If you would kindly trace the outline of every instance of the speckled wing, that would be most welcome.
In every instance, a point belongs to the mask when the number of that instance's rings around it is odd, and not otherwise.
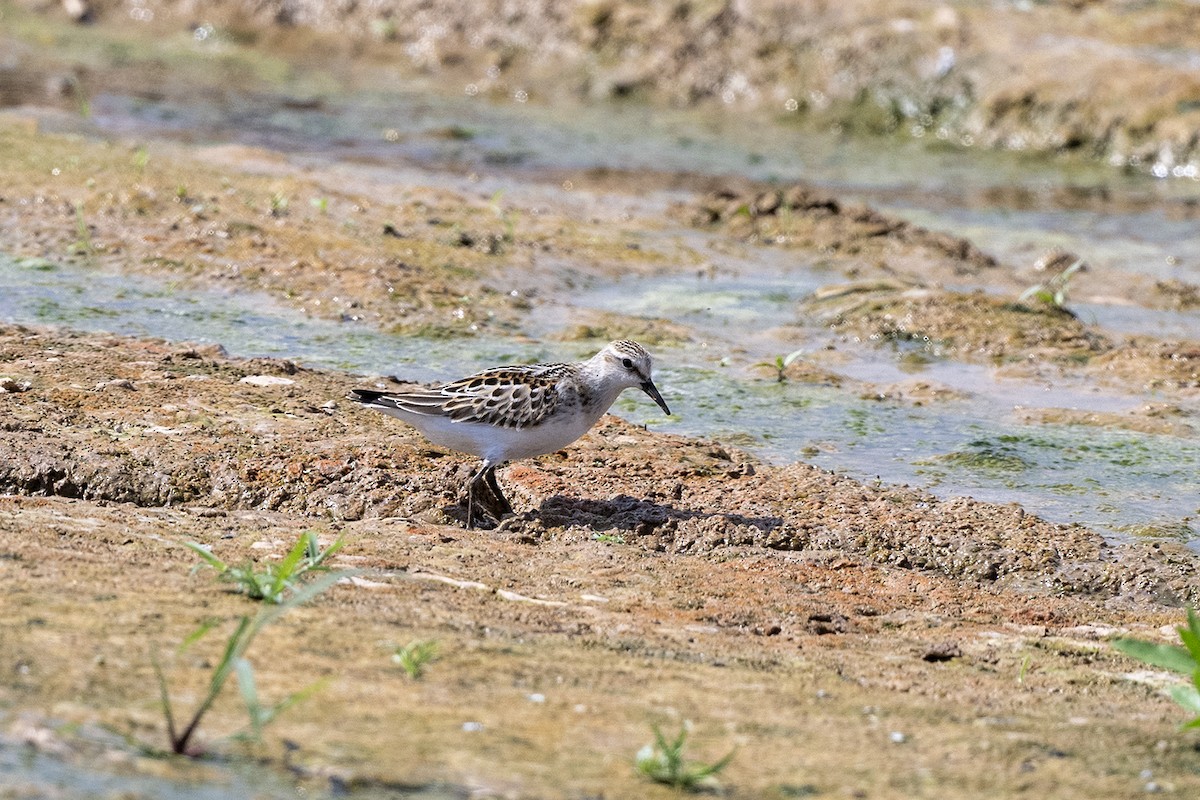
[[[569,366],[561,364],[493,368],[438,387],[422,388],[385,393],[354,389],[353,396],[360,402],[385,408],[390,407],[413,414],[447,417],[456,422],[469,422],[518,429],[537,425],[549,417],[561,403],[577,399],[577,390],[560,387],[560,382],[569,377]]]
[[[446,398],[443,405],[444,413],[456,422],[472,422],[519,429],[538,425],[550,416],[570,392],[564,392],[559,383],[569,375],[567,365],[555,364],[526,367],[501,367],[485,371],[442,386],[438,391]]]

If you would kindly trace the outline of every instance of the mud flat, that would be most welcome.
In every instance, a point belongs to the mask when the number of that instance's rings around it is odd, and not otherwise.
[[[169,650],[205,619],[228,620],[252,605],[200,572],[181,540],[203,541],[229,562],[280,555],[303,529],[349,539],[338,564],[364,572],[266,632],[256,663],[265,693],[331,675],[332,685],[273,725],[265,752],[319,787],[332,776],[351,786],[452,782],[498,796],[645,792],[628,761],[654,723],[694,722],[699,753],[733,745],[776,758],[734,760],[725,781],[736,795],[786,795],[798,787],[896,797],[921,788],[1005,796],[1032,790],[1116,798],[1140,789],[1142,771],[1185,794],[1200,783],[1193,750],[1171,730],[1179,712],[1103,642],[1119,630],[1152,636],[1178,613],[1167,605],[1195,599],[1197,558],[1188,549],[1145,544],[1114,548],[1084,529],[1050,525],[1012,507],[933,497],[904,487],[872,487],[806,466],[770,467],[723,445],[654,433],[611,419],[570,450],[505,470],[520,513],[492,531],[463,531],[459,491],[471,465],[429,449],[412,431],[351,407],[341,396],[356,379],[276,361],[244,361],[180,344],[7,327],[0,340],[5,373],[19,390],[2,394],[4,650],[14,675],[0,694],[8,717],[37,708],[48,726],[97,721],[140,742],[163,742],[149,655]],[[408,681],[391,661],[389,648],[416,638],[437,638],[444,653],[421,682]],[[200,687],[206,679],[204,650],[173,662],[176,685]],[[213,731],[236,727],[237,709],[230,698],[210,722]]]
[[[279,781],[318,794],[508,797],[674,796],[635,775],[631,759],[657,726],[693,725],[693,755],[711,760],[739,748],[721,783],[732,797],[1124,797],[1155,790],[1190,798],[1200,789],[1200,755],[1159,675],[1116,654],[1106,641],[1125,632],[1165,642],[1200,587],[1189,516],[1146,534],[1111,538],[1079,525],[1054,524],[1011,503],[992,503],[757,457],[743,435],[686,437],[610,417],[572,448],[501,472],[519,513],[490,530],[464,531],[461,490],[474,465],[431,447],[408,428],[345,401],[348,388],[393,381],[280,359],[231,357],[217,343],[81,332],[49,310],[45,325],[0,324],[0,747],[29,754],[15,766],[0,758],[0,796],[41,796],[55,780],[35,764],[222,786],[221,764],[261,765]],[[104,91],[126,92],[152,57],[115,46],[88,74],[27,42],[0,127],[6,174],[0,197],[4,256],[50,276],[64,264],[106,276],[149,276],[188,289],[216,287],[343,326],[460,348],[464,360],[494,341],[561,354],[624,335],[730,375],[738,398],[788,381],[903,409],[973,402],[1010,378],[1116,392],[1119,411],[1022,402],[1019,424],[1153,432],[1185,450],[1195,435],[1200,347],[1193,338],[1119,334],[1052,304],[1018,302],[1020,290],[1049,273],[996,257],[961,235],[924,226],[809,184],[774,185],[649,169],[477,167],[334,155],[241,143],[225,128],[114,135],[124,120],[82,120],[72,78]],[[244,718],[232,691],[216,705],[198,741],[214,758],[194,764],[147,754],[167,739],[152,664],[162,658],[178,705],[196,703],[220,654],[217,633],[181,652],[176,647],[203,623],[227,630],[257,606],[216,581],[181,542],[200,541],[229,563],[277,559],[308,529],[326,543],[346,537],[335,566],[360,572],[267,629],[251,653],[262,693],[272,699],[324,677],[329,685],[270,725],[263,743],[247,747],[221,738]],[[752,263],[814,291],[772,305],[778,316],[754,329],[629,309],[637,282],[703,280]],[[1132,269],[1081,273],[1077,287],[1136,310],[1189,309],[1196,286],[1174,277],[1155,290]],[[224,61],[181,61],[147,93],[205,98],[198,64],[222,75],[287,70],[232,47]],[[881,379],[910,364],[994,370],[981,389],[963,390],[922,377]],[[411,640],[437,640],[441,654],[419,682],[408,679],[390,657]],[[821,344],[777,372],[762,358],[814,340]],[[472,136],[452,126],[413,136],[413,149]],[[629,296],[608,310],[579,300],[600,286]],[[246,24],[282,46],[313,34]],[[1157,213],[1191,215],[1188,202],[1140,198]],[[263,95],[262,106],[295,108],[324,101]],[[1130,210],[1100,192],[1085,195],[1089,209]],[[890,365],[863,378],[846,365],[876,358]],[[1035,202],[1065,209],[1078,199],[1048,192]],[[1008,454],[963,451],[951,456],[1003,463]],[[1035,14],[1100,13],[1035,6]],[[609,25],[637,23],[615,6]]]

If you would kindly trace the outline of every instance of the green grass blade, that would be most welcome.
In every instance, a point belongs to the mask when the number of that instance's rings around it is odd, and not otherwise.
[[[315,597],[343,579],[359,574],[361,570],[342,570],[327,573],[319,578],[308,583],[293,593],[283,607],[290,608],[300,605]]]
[[[1200,715],[1200,692],[1194,686],[1184,685],[1171,687],[1170,694],[1175,702],[1193,714]]]
[[[1188,649],[1198,666],[1200,666],[1200,620],[1198,620],[1195,610],[1189,607],[1188,610],[1188,623],[1187,627],[1180,626],[1177,629],[1184,644]]]
[[[304,557],[310,564],[320,557],[320,552],[319,541],[315,532],[310,530],[305,532],[300,536],[304,543]]]
[[[304,571],[299,567],[309,548],[308,536],[302,535],[278,566],[274,570],[274,579],[271,584],[271,594],[279,597],[293,577]]]
[[[261,738],[262,722],[262,709],[259,700],[252,666],[246,658],[238,658],[235,663],[235,671],[240,692],[244,701],[250,722],[250,726],[255,739]]]
[[[686,743],[688,733],[686,725],[681,726],[679,734],[670,747],[669,752],[671,756],[671,760],[675,761],[682,762],[682,752]]]
[[[151,657],[152,663],[158,682],[160,693],[160,700],[166,721],[168,736],[174,751],[179,752],[177,743],[179,741],[166,679],[157,655],[152,653]]]
[[[693,774],[696,780],[701,780],[713,776],[717,774],[727,767],[737,753],[736,747],[718,761],[708,765],[701,765]]]
[[[346,570],[327,573],[318,579],[310,582],[294,592],[284,601],[261,614],[257,624],[259,628],[275,619],[287,611],[310,600],[323,592],[342,579],[359,574],[360,570]]]
[[[321,565],[338,552],[346,545],[344,534],[339,536],[332,544],[319,554],[313,565]]]
[[[184,546],[190,549],[200,556],[207,565],[215,569],[219,573],[225,573],[229,568],[225,562],[215,555],[205,546],[193,541],[183,542]]]
[[[274,718],[288,709],[310,697],[326,687],[333,679],[325,677],[300,690],[292,693],[279,702],[272,706],[264,709],[260,709],[260,715],[261,725],[264,726],[271,722]]]
[[[176,649],[176,653],[182,653],[188,648],[202,638],[210,631],[219,624],[219,620],[214,618],[210,618],[205,620],[191,633],[184,639]]]
[[[242,616],[237,628],[227,642],[225,652],[210,681],[209,690],[186,727],[173,744],[177,753],[185,751],[187,744],[203,717],[212,706],[228,678],[233,666],[233,661],[241,655],[252,640],[255,632],[248,617]]]
[[[205,701],[210,703],[223,686],[234,666],[236,661],[248,646],[253,637],[251,618],[243,616],[234,632],[227,641],[224,653],[211,679],[209,696]]]
[[[1156,644],[1142,640],[1124,638],[1112,641],[1113,647],[1119,651],[1151,665],[1185,674],[1190,674],[1199,666],[1187,649],[1173,645]]]
[[[656,725],[651,727],[655,737],[655,742],[658,752],[665,754],[669,751],[670,747],[660,728]]]

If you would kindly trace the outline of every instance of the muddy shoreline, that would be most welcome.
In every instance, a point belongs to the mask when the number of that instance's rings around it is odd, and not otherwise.
[[[1074,2],[980,5],[949,3],[916,8],[904,3],[797,4],[778,0],[687,2],[655,9],[628,2],[408,2],[344,3],[224,1],[203,6],[171,0],[86,0],[73,6],[86,10],[86,24],[129,25],[160,34],[184,32],[217,42],[223,39],[291,50],[332,52],[339,60],[401,64],[410,72],[428,74],[486,96],[546,102],[620,98],[678,106],[700,105],[843,130],[848,134],[926,138],[943,146],[1068,154],[1130,170],[1194,177],[1200,116],[1193,100],[1197,87],[1194,46],[1200,18],[1188,5]],[[27,1],[21,5],[66,20],[66,11]]]
[[[630,766],[654,726],[693,725],[696,758],[740,751],[722,779],[727,797],[1126,797],[1154,790],[1189,798],[1200,789],[1200,751],[1157,674],[1117,654],[1107,642],[1122,633],[1167,642],[1185,603],[1200,603],[1200,556],[1187,544],[1190,516],[1115,541],[1079,525],[1054,524],[1020,508],[755,458],[737,435],[691,438],[609,417],[571,448],[501,471],[517,513],[492,530],[464,531],[462,487],[475,465],[344,399],[348,389],[411,376],[357,375],[276,358],[231,357],[220,345],[0,322],[0,733],[0,743],[91,770],[193,780],[195,766],[147,755],[165,743],[152,659],[166,661],[177,702],[196,702],[220,653],[215,637],[184,653],[177,646],[203,623],[229,626],[256,606],[200,570],[183,541],[202,542],[229,562],[278,560],[302,531],[348,540],[335,565],[361,572],[266,631],[252,656],[263,693],[275,698],[324,676],[331,682],[247,747],[221,738],[245,717],[232,694],[218,702],[200,740],[223,763],[253,763],[319,797],[417,790],[433,797],[668,797]],[[7,181],[0,191],[0,238],[19,269],[52,272],[62,265],[268,298],[304,315],[471,352],[485,338],[531,343],[558,359],[624,336],[727,372],[741,395],[791,381],[903,409],[981,398],[923,375],[928,363],[982,365],[1026,388],[1066,384],[1118,396],[1120,412],[1060,407],[1032,392],[1015,411],[1023,424],[1148,432],[1188,446],[1200,425],[1200,338],[1118,333],[1069,310],[1078,296],[1149,311],[1194,309],[1195,284],[1108,265],[1079,272],[1065,307],[1019,296],[1074,256],[1050,250],[1027,262],[997,256],[975,242],[816,186],[647,170],[474,167],[404,158],[327,159],[180,134],[117,136],[87,126],[69,77],[108,91],[189,94],[212,71],[254,72],[271,107],[304,100],[265,93],[281,63],[234,46],[223,61],[162,62],[107,37],[134,5],[96,3],[96,28],[62,27],[38,34],[79,46],[81,29],[112,50],[81,72],[82,49],[17,47],[27,82],[0,118]],[[731,50],[674,51],[677,66],[631,82],[633,96],[719,103],[690,83],[707,58],[737,58],[749,13],[772,4],[692,4],[681,23],[615,3],[575,9],[609,37],[582,51],[562,16],[496,18],[479,47],[456,61],[440,39],[426,68],[454,82],[512,51],[490,94],[641,36],[726,25]],[[714,276],[758,258],[787,280],[818,285],[755,337],[734,338],[691,321],[574,303],[581,289],[646,279]],[[402,7],[313,5],[256,5],[228,2],[183,25],[176,3],[142,3],[163,31],[197,30],[288,47],[329,41],[328,24],[361,60],[393,58],[425,18],[386,13]],[[981,6],[868,25],[852,52],[879,47],[882,73],[913,63],[933,35],[957,37],[964,64],[1026,54],[1015,37],[986,54],[977,26],[1018,11]],[[998,188],[948,191],[944,203],[1194,216],[1188,197]],[[1124,5],[1036,4],[1021,25],[1066,17],[1100,37],[1113,34]],[[434,638],[442,654],[416,682],[390,660],[397,645]],[[862,353],[899,364],[900,382],[850,378],[843,367]],[[0,775],[0,797],[37,795],[49,783],[27,768]],[[548,30],[560,61],[532,64],[511,37]],[[569,94],[617,91],[601,65],[564,83]],[[1188,110],[1145,127],[1131,154],[1189,123]],[[987,123],[997,137],[1022,134],[1041,117],[1015,111]],[[751,82],[761,102],[788,71],[767,56]],[[451,127],[414,135],[413,151],[471,132]],[[1004,467],[1006,454],[966,449],[944,456]],[[1066,147],[1112,156],[1123,133]],[[866,7],[853,5],[818,22],[856,28]],[[1141,17],[1145,36],[1184,11],[1171,7]],[[839,104],[804,114],[853,123]],[[1070,127],[1076,120],[1035,97],[1031,104]],[[985,95],[955,125],[989,112]],[[805,346],[789,365],[770,356]]]

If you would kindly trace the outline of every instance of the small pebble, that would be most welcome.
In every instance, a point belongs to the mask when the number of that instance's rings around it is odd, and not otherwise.
[[[484,727],[482,723],[471,721],[463,723],[462,728],[463,732],[475,732],[482,731]]]
[[[126,379],[116,379],[105,382],[96,383],[95,391],[110,391],[114,390],[135,391],[136,388],[132,382]]]
[[[273,386],[290,385],[295,382],[290,379],[277,376],[263,375],[253,375],[244,377],[239,382],[259,386]]]
[[[900,744],[904,743],[907,739],[906,735],[902,732],[896,731],[890,732],[889,738],[891,742],[896,744]]]

